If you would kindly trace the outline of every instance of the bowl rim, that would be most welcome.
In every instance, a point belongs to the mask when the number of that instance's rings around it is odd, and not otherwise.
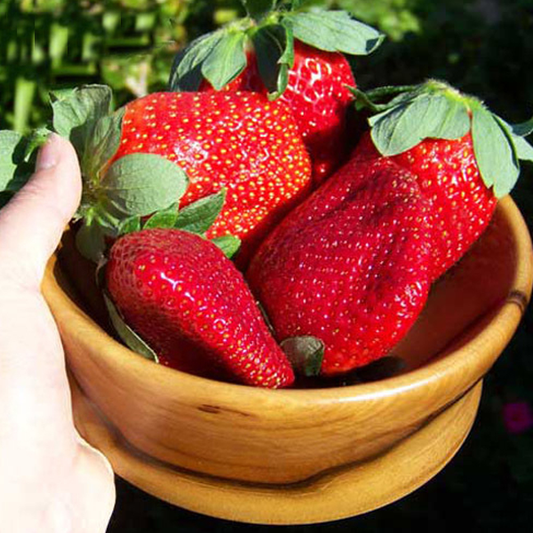
[[[43,292],[52,309],[60,305],[67,305],[76,316],[95,332],[101,355],[104,359],[109,351],[113,351],[114,364],[125,366],[127,371],[139,372],[151,375],[162,384],[172,385],[175,381],[193,393],[197,390],[203,397],[207,386],[213,398],[240,398],[244,394],[247,402],[268,398],[289,401],[293,404],[303,402],[307,405],[333,401],[338,402],[361,402],[399,395],[407,391],[413,391],[425,388],[428,384],[446,379],[451,375],[458,376],[466,389],[483,377],[483,372],[477,376],[472,375],[479,371],[479,365],[472,365],[472,360],[485,352],[481,349],[496,328],[503,323],[507,325],[504,332],[498,336],[498,345],[481,367],[490,368],[514,333],[523,315],[525,307],[511,297],[506,298],[498,308],[490,310],[472,323],[460,334],[459,338],[471,331],[484,318],[491,317],[485,328],[476,332],[463,346],[448,353],[443,357],[438,356],[422,366],[402,374],[377,381],[337,387],[301,389],[269,389],[219,381],[197,376],[155,364],[129,349],[111,336],[57,285],[54,279],[54,288],[43,286]],[[522,215],[510,196],[500,199],[498,208],[503,210],[512,230],[517,266],[513,276],[511,293],[518,292],[530,298],[533,282],[533,252],[530,234]],[[52,276],[54,258],[46,270]]]

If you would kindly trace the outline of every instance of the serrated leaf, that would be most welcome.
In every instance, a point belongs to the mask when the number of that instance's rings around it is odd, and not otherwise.
[[[470,127],[470,121],[467,108],[464,104],[440,95],[423,93],[409,100],[403,101],[395,106],[372,117],[369,121],[372,128],[371,135],[376,147],[380,153],[386,156],[392,156],[405,152],[427,138],[436,138],[453,139],[460,138],[468,132]]]
[[[220,90],[225,86],[236,78],[243,71],[247,64],[247,60],[244,47],[246,36],[243,32],[225,32],[220,40],[203,62],[201,68],[202,75],[208,80],[215,90]]]
[[[277,0],[241,0],[247,12],[250,17],[257,21],[259,20],[274,9]]]
[[[253,40],[257,61],[260,76],[272,99],[279,97],[286,89],[288,82],[288,71],[294,60],[294,47],[291,37],[288,38],[288,30],[280,24],[273,24],[260,28],[253,36]]]
[[[156,352],[152,349],[149,346],[133,329],[128,326],[108,294],[104,290],[103,294],[105,303],[112,323],[118,335],[131,350],[144,357],[155,362],[159,362]]]
[[[96,120],[111,113],[112,91],[107,85],[88,85],[77,88],[63,97],[52,102],[53,116],[53,127],[58,134],[70,140],[81,157],[88,140],[92,135]]]
[[[173,227],[194,233],[201,234],[205,233],[212,225],[220,213],[224,204],[226,193],[226,189],[222,189],[216,193],[203,198],[183,208],[179,213],[176,221]]]
[[[14,192],[18,191],[31,175],[33,171],[33,166],[25,161],[27,148],[27,142],[25,138],[18,133],[3,129],[0,133],[0,192]]]
[[[107,211],[121,213],[122,217],[131,215],[146,216],[166,208],[178,201],[184,193],[188,184],[188,179],[185,172],[176,164],[160,156],[153,154],[138,153],[125,156],[115,161],[106,173],[101,183],[102,203],[103,208]]]
[[[174,203],[167,209],[161,210],[153,214],[146,222],[143,227],[143,229],[160,228],[174,228],[178,218],[178,204]]]
[[[86,258],[96,263],[99,263],[103,257],[106,250],[105,237],[101,227],[96,223],[88,223],[86,220],[76,234],[75,240],[77,249]]]
[[[346,11],[328,11],[319,9],[307,12],[290,13],[285,18],[292,26],[295,38],[313,47],[326,51],[337,51],[352,55],[366,55],[372,53],[382,43],[384,36],[375,29],[354,19]]]
[[[138,215],[134,215],[125,219],[124,219],[119,223],[117,231],[118,236],[121,236],[130,233],[142,230],[142,224],[141,217],[137,216]]]
[[[227,235],[211,239],[211,242],[221,249],[224,254],[230,259],[237,253],[240,248],[241,244],[241,240],[239,238],[232,235]]]
[[[484,182],[487,187],[493,187],[495,196],[499,198],[508,194],[518,179],[519,170],[513,145],[505,130],[491,112],[479,105],[472,111],[472,137],[475,156],[480,173]]]
[[[195,40],[175,56],[171,70],[169,85],[170,90],[175,91],[197,91],[203,79],[202,68],[203,63],[224,36],[224,30],[218,30],[218,31],[207,34]]]
[[[323,342],[318,338],[311,336],[299,336],[288,338],[282,341],[280,345],[290,362],[296,372],[307,377],[318,376],[322,365],[325,347]]]

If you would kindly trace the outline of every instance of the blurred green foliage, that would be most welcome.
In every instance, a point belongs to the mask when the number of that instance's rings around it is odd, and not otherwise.
[[[48,89],[104,81],[115,89],[118,103],[165,87],[172,56],[188,40],[231,20],[243,13],[240,0],[0,0],[0,128],[12,128],[22,131],[40,124],[47,118]],[[524,60],[533,53],[533,0],[379,0],[306,0],[308,4],[346,9],[363,21],[377,27],[390,37],[372,57],[353,58],[358,83],[362,88],[391,83],[414,83],[431,76],[446,79],[465,91],[479,94],[497,112],[514,120],[523,120],[526,104],[533,101],[533,75]]]

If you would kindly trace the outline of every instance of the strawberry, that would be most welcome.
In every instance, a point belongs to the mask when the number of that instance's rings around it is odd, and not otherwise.
[[[105,270],[106,283],[109,294],[125,321],[156,353],[160,363],[170,367],[203,376],[257,386],[272,388],[288,386],[294,381],[294,374],[286,357],[274,340],[241,274],[215,245],[197,235],[180,230],[155,228],[132,232],[118,239],[111,248]]]
[[[355,157],[361,160],[384,156],[415,175],[422,193],[431,203],[431,223],[434,233],[432,250],[433,260],[433,279],[438,278],[460,259],[486,228],[492,217],[499,197],[509,193],[517,180],[519,172],[518,159],[532,159],[532,150],[528,143],[502,119],[492,113],[476,98],[463,94],[441,81],[429,80],[420,86],[402,89],[390,103],[374,106],[375,115],[370,118],[371,129],[356,148]],[[374,91],[380,98],[394,87]],[[361,100],[370,100],[365,94]],[[522,127],[522,134],[529,130]]]
[[[353,96],[348,87],[355,87],[356,83],[350,65],[342,53],[322,51],[295,40],[294,47],[294,66],[289,70],[287,87],[279,99],[290,107],[312,160],[313,177],[316,183],[320,183],[331,174],[345,158],[349,146],[346,128],[349,109],[353,101]],[[255,53],[247,53],[247,68],[233,81],[223,88],[227,91],[251,91],[269,93],[260,76]],[[199,90],[213,90],[211,85],[205,81]]]
[[[178,54],[174,63],[170,83],[172,90],[242,90],[259,92],[284,101],[291,108],[312,160],[314,179],[318,184],[331,174],[345,158],[347,149],[346,126],[348,109],[354,98],[346,86],[355,86],[355,80],[348,62],[343,54],[365,55],[377,49],[383,38],[376,30],[353,19],[345,11],[331,11],[315,8],[310,10],[292,2],[292,10],[280,2],[244,2],[248,16],[210,34],[203,35]]]
[[[358,91],[358,101],[377,113],[370,118],[371,129],[355,149],[349,163],[343,167],[280,224],[262,245],[252,260],[247,275],[250,286],[268,313],[278,341],[301,359],[317,351],[320,342],[323,349],[322,375],[329,375],[346,372],[383,356],[405,335],[423,307],[431,283],[459,259],[480,235],[491,219],[498,198],[510,191],[518,176],[518,159],[533,160],[533,148],[522,138],[533,130],[533,120],[517,126],[511,126],[488,110],[479,100],[462,94],[442,82],[430,80],[421,86],[412,88],[380,88],[366,95]],[[392,90],[397,94],[388,104],[374,104],[371,97],[381,98]]]
[[[385,158],[362,160],[353,158],[289,215],[268,237],[255,255],[247,272],[247,279],[254,293],[266,310],[278,340],[283,346],[295,338],[317,338],[323,345],[322,375],[329,376],[346,372],[386,355],[410,328],[425,303],[430,285],[432,231],[428,220],[429,204],[421,194],[414,175]]]
[[[229,233],[241,239],[245,249],[253,247],[276,221],[309,192],[310,182],[309,160],[289,110],[280,102],[270,102],[261,94],[237,93],[156,93],[134,101],[126,105],[123,123],[121,144],[110,164],[125,156],[139,152],[157,154],[177,164],[187,173],[190,183],[179,204],[184,207],[223,188],[227,189],[225,204],[220,214],[208,232],[208,237],[218,237]]]
[[[155,93],[133,101],[115,112],[111,111],[112,92],[107,86],[91,85],[55,95],[53,103],[53,126],[57,133],[73,142],[80,159],[84,184],[82,200],[75,219],[78,223],[77,243],[82,255],[98,263],[106,249],[123,231],[123,227],[138,229],[141,221],[155,214],[169,225],[218,239],[231,235],[242,242],[242,249],[237,259],[244,266],[248,256],[269,229],[310,192],[312,182],[309,158],[291,112],[283,102],[270,102],[266,96],[249,92],[178,93],[172,92]]]

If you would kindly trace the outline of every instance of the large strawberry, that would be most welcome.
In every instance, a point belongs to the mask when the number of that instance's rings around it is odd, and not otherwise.
[[[426,301],[431,279],[431,250],[432,234],[429,219],[429,204],[421,194],[414,175],[382,157],[365,161],[353,159],[327,181],[307,200],[292,212],[269,236],[252,260],[247,276],[251,288],[266,310],[278,340],[288,350],[316,351],[317,340],[323,345],[322,375],[340,374],[368,363],[387,354],[412,325]]]
[[[338,52],[330,52],[319,50],[295,40],[294,47],[294,63],[288,74],[287,88],[279,98],[291,108],[301,134],[312,159],[313,175],[315,182],[319,183],[329,176],[345,158],[349,145],[347,134],[348,110],[353,101],[353,95],[347,87],[355,87],[356,83],[350,66],[344,55]],[[256,53],[248,52],[247,69],[237,78],[223,88],[227,91],[236,91],[240,90],[269,93],[260,75]],[[204,82],[199,90],[213,90],[209,82]]]
[[[433,277],[437,278],[459,260],[486,228],[496,207],[497,199],[509,193],[519,176],[519,159],[533,160],[533,148],[521,137],[530,133],[532,125],[528,123],[512,127],[502,119],[489,111],[479,99],[461,93],[442,81],[429,80],[420,86],[396,89],[392,87],[377,89],[365,95],[360,93],[360,105],[367,104],[375,113],[370,119],[371,129],[356,149],[355,157],[361,159],[385,156],[414,174],[424,196],[430,201],[433,232]],[[396,95],[390,102],[377,105],[371,102],[372,96],[378,101],[392,92]]]
[[[308,157],[288,108],[280,102],[269,102],[263,95],[237,92],[233,93],[156,93],[134,101],[126,106],[120,146],[112,161],[116,161],[125,156],[139,152],[156,154],[176,163],[185,171],[189,179],[189,186],[180,201],[181,208],[226,187],[227,191],[225,202],[221,212],[207,233],[209,237],[218,237],[229,233],[242,239],[245,254],[293,205],[308,194],[310,187],[310,171]]]
[[[359,92],[360,100],[378,113],[370,119],[371,133],[364,136],[349,162],[278,226],[261,247],[252,262],[248,274],[250,284],[269,314],[278,339],[297,352],[314,351],[320,341],[324,349],[323,374],[332,374],[360,366],[386,354],[408,330],[422,308],[430,284],[465,253],[489,222],[498,197],[508,193],[518,176],[518,159],[533,159],[533,149],[522,137],[532,131],[532,121],[513,127],[488,111],[479,100],[461,94],[444,83],[432,80],[419,87],[401,90],[390,88],[377,89],[369,96],[380,98],[392,92],[399,93],[387,104],[373,104],[368,95]]]
[[[126,322],[157,355],[160,363],[181,370],[202,376],[233,381],[250,385],[272,388],[288,386],[293,382],[294,376],[290,363],[271,335],[259,309],[241,274],[215,245],[197,235],[179,230],[154,228],[133,232],[119,238],[111,248],[105,274],[107,288],[112,301]]]
[[[345,11],[329,11],[315,8],[311,10],[302,8],[299,2],[293,2],[290,10],[281,2],[244,2],[249,16],[196,40],[177,56],[173,69],[170,85],[174,90],[247,90],[269,94],[271,98],[280,97],[292,110],[311,156],[315,180],[320,183],[344,160],[349,142],[346,135],[347,113],[354,96],[346,87],[356,85],[349,63],[341,52],[357,55],[365,55],[373,51],[380,44],[382,37],[377,31],[353,19]]]
[[[70,92],[55,95],[53,105],[53,127],[59,134],[73,141],[80,158],[84,184],[82,201],[76,217],[82,220],[77,241],[82,254],[96,261],[101,258],[107,245],[122,232],[122,224],[131,225],[131,217],[138,221],[159,211],[163,214],[180,211],[176,227],[206,234],[211,239],[230,234],[242,240],[241,264],[263,236],[285,213],[311,191],[311,171],[309,157],[290,111],[282,102],[271,102],[263,95],[246,92],[222,93],[155,93],[134,101],[114,113],[110,109],[112,94],[108,87],[96,85],[82,87]],[[17,137],[12,140],[13,150],[24,155],[24,147],[16,146],[23,141]]]

